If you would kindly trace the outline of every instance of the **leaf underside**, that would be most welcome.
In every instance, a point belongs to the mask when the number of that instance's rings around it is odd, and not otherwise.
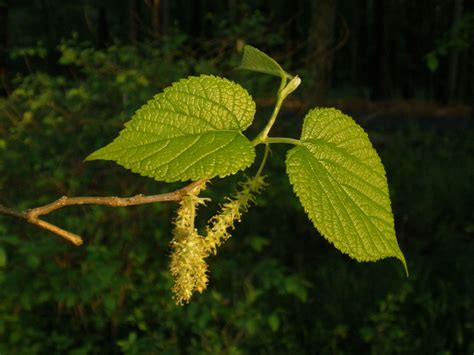
[[[243,54],[240,66],[237,69],[247,70],[252,71],[264,73],[275,76],[282,77],[292,78],[292,76],[283,70],[281,66],[272,58],[263,52],[258,49],[254,47],[249,45],[245,45]]]
[[[397,243],[385,171],[378,155],[372,146],[366,133],[348,116],[335,109],[314,109],[307,114],[304,121],[300,145],[292,149],[288,153],[286,162],[288,175],[295,191],[310,219],[318,231],[338,249],[359,261],[373,261],[388,257],[397,257],[406,266],[405,259]]]
[[[241,133],[251,124],[255,114],[255,104],[250,95],[241,86],[226,79],[207,75],[184,79],[167,88],[138,110],[113,142],[88,156],[85,160],[93,160],[97,159],[112,160],[136,173],[162,181],[168,182],[227,176],[247,167],[255,160],[255,152],[251,142]]]

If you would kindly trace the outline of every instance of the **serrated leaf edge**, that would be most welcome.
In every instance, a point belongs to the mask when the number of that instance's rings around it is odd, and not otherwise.
[[[223,77],[206,74],[196,76],[190,76],[186,78],[182,78],[174,82],[169,86],[164,88],[162,92],[156,94],[136,111],[128,121],[124,123],[124,128],[120,131],[118,136],[111,142],[105,146],[100,148],[87,156],[83,161],[102,160],[106,160],[113,161],[133,172],[145,177],[156,178],[143,172],[143,170],[137,170],[127,164],[117,163],[120,158],[105,158],[101,156],[103,151],[113,144],[121,135],[123,130],[127,128],[136,115],[140,114],[148,105],[156,100],[161,96],[170,91],[173,93],[182,93],[188,95],[196,95],[202,99],[211,101],[211,103],[219,106],[230,112],[235,119],[239,129],[222,129],[210,130],[203,133],[189,134],[185,134],[180,137],[189,137],[194,135],[198,136],[209,133],[216,132],[231,132],[236,133],[236,138],[239,134],[249,144],[251,156],[247,164],[238,169],[231,170],[226,174],[207,174],[210,176],[193,176],[189,179],[181,178],[177,180],[173,179],[161,179],[158,181],[170,182],[194,180],[198,180],[202,178],[207,178],[218,177],[223,178],[227,176],[232,175],[251,166],[255,159],[256,155],[254,147],[247,137],[242,134],[252,123],[255,117],[256,104],[251,95],[242,86],[235,82]],[[240,122],[231,110],[220,103],[208,99],[207,97],[179,90],[173,90],[177,86],[191,80],[200,79],[205,79],[210,78],[220,80],[240,90],[247,96],[252,105],[249,109],[254,112],[251,120],[240,127]],[[166,141],[174,138],[163,138],[151,143],[156,143],[160,141]],[[116,149],[116,153],[124,149]],[[196,162],[200,161],[204,157],[200,157]],[[106,152],[110,154],[112,152]]]
[[[322,233],[316,225],[316,222],[309,212],[306,206],[302,202],[302,193],[296,187],[295,182],[288,170],[289,165],[288,161],[291,155],[295,153],[300,149],[305,149],[312,156],[311,152],[305,145],[305,141],[311,144],[311,139],[304,139],[303,136],[305,129],[306,120],[304,120],[301,138],[301,145],[293,148],[288,151],[285,163],[286,167],[286,171],[291,185],[309,219],[318,232],[331,244],[342,253],[347,255],[351,258],[358,261],[363,262],[375,261],[392,257],[397,259],[402,262],[406,273],[408,277],[408,269],[405,257],[399,245],[397,240],[395,240],[396,246],[396,250],[392,249],[394,253],[387,253],[383,254],[379,257],[373,258],[355,257],[348,252],[337,248],[333,241],[324,233]],[[332,108],[333,111],[350,119],[359,127],[361,131],[370,142],[368,135],[353,119],[339,110]],[[386,171],[377,153],[378,160],[382,168],[384,178],[386,179]],[[306,114],[305,118],[313,112],[324,108],[316,108],[312,109]],[[389,204],[390,212],[393,214],[391,207],[391,201],[389,197]]]

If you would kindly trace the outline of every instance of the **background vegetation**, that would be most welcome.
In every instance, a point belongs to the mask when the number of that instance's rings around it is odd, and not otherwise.
[[[474,200],[474,131],[469,109],[473,97],[473,8],[469,1],[333,1],[162,1],[152,0],[60,2],[56,0],[28,1],[0,1],[0,66],[3,95],[0,99],[0,203],[22,210],[49,202],[61,196],[150,194],[174,190],[182,185],[157,183],[107,162],[82,163],[85,156],[110,141],[136,109],[154,94],[181,77],[203,73],[222,74],[243,84],[261,104],[257,117],[267,116],[278,79],[232,71],[244,42],[265,50],[303,78],[303,86],[287,104],[274,133],[295,136],[308,106],[331,104],[347,110],[368,132],[386,167],[399,241],[410,268],[409,279],[396,260],[360,264],[339,253],[314,231],[293,193],[284,173],[285,146],[274,147],[268,174],[269,186],[227,243],[211,261],[211,282],[205,294],[195,296],[189,305],[177,308],[171,298],[168,264],[170,224],[176,204],[156,204],[118,209],[96,206],[72,207],[50,214],[47,219],[86,238],[84,246],[76,248],[43,231],[2,216],[0,220],[0,353],[5,354],[82,354],[105,353],[148,354],[252,354],[358,354],[457,354],[474,352],[474,213],[471,205]],[[237,183],[238,176],[212,183],[214,207]]]

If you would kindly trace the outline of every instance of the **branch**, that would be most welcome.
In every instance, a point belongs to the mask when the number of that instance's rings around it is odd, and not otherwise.
[[[179,201],[193,189],[204,184],[207,180],[203,179],[191,183],[180,189],[167,193],[146,196],[142,194],[127,198],[121,197],[70,197],[64,196],[51,203],[21,212],[0,205],[0,215],[4,215],[23,220],[38,227],[49,231],[67,240],[77,246],[83,243],[81,236],[77,235],[45,221],[39,218],[39,216],[45,215],[64,207],[74,205],[83,205],[87,204],[98,205],[105,205],[113,207],[124,207],[158,202]]]

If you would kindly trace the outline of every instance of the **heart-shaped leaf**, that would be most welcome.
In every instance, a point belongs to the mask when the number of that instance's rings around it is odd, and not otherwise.
[[[247,167],[255,160],[255,152],[251,143],[241,132],[251,124],[255,114],[255,104],[248,92],[239,85],[223,78],[205,75],[198,77],[190,77],[173,84],[140,108],[113,142],[88,156],[86,160],[93,160],[97,159],[112,160],[136,173],[162,181],[170,182],[174,181],[195,180],[217,176],[224,177]]]
[[[319,232],[339,250],[360,261],[372,261],[388,257],[397,257],[406,266],[405,259],[397,243],[385,171],[379,157],[370,142],[366,133],[349,117],[334,109],[313,109],[305,117],[300,144],[289,151],[286,162],[288,175],[296,193],[309,217]]]

